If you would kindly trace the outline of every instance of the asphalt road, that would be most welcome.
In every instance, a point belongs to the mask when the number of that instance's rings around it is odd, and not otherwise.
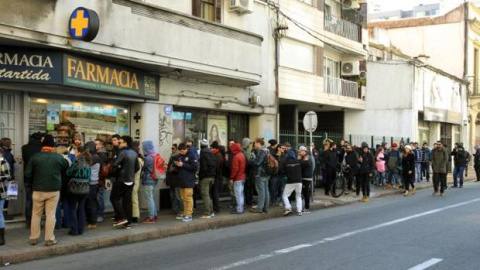
[[[466,183],[463,189],[449,189],[444,197],[432,197],[432,190],[421,190],[415,196],[404,197],[399,195],[373,199],[368,203],[359,203],[318,211],[299,217],[295,215],[244,225],[104,249],[10,266],[9,269],[116,269],[308,269],[417,269],[480,269],[480,183]]]

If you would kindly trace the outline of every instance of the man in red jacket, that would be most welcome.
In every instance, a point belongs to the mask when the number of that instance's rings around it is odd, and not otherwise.
[[[233,184],[237,205],[237,210],[232,210],[231,214],[244,214],[244,191],[245,177],[245,172],[247,161],[245,155],[243,154],[241,145],[237,143],[230,145],[230,151],[232,152],[233,156],[231,168],[230,179],[229,183],[231,187]]]

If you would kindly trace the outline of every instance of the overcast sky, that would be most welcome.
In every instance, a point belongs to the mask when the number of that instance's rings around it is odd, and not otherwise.
[[[376,7],[374,6],[378,5],[380,9],[380,11],[386,11],[402,9],[403,10],[409,10],[413,9],[414,6],[417,6],[421,4],[425,4],[438,3],[442,1],[440,0],[368,0],[368,4],[372,11]],[[454,2],[461,3],[464,1],[462,0],[443,0],[446,2]]]

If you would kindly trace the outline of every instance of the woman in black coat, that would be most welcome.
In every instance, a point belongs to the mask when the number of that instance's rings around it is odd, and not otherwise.
[[[411,185],[412,189],[412,195],[416,194],[416,189],[414,184],[415,180],[415,157],[412,151],[412,148],[408,145],[406,145],[404,151],[402,154],[402,176],[404,180],[404,184],[405,190],[404,196],[408,196],[409,194],[409,188]]]

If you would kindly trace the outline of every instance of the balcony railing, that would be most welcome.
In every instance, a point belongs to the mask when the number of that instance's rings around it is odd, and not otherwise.
[[[335,34],[349,39],[355,41],[360,42],[360,26],[356,24],[350,22],[333,16],[328,14],[324,15],[325,20],[324,25],[325,30],[326,30]]]
[[[339,78],[328,76],[324,76],[324,92],[330,94],[360,99],[361,97],[359,92],[359,88],[357,83],[352,81],[344,80]]]

